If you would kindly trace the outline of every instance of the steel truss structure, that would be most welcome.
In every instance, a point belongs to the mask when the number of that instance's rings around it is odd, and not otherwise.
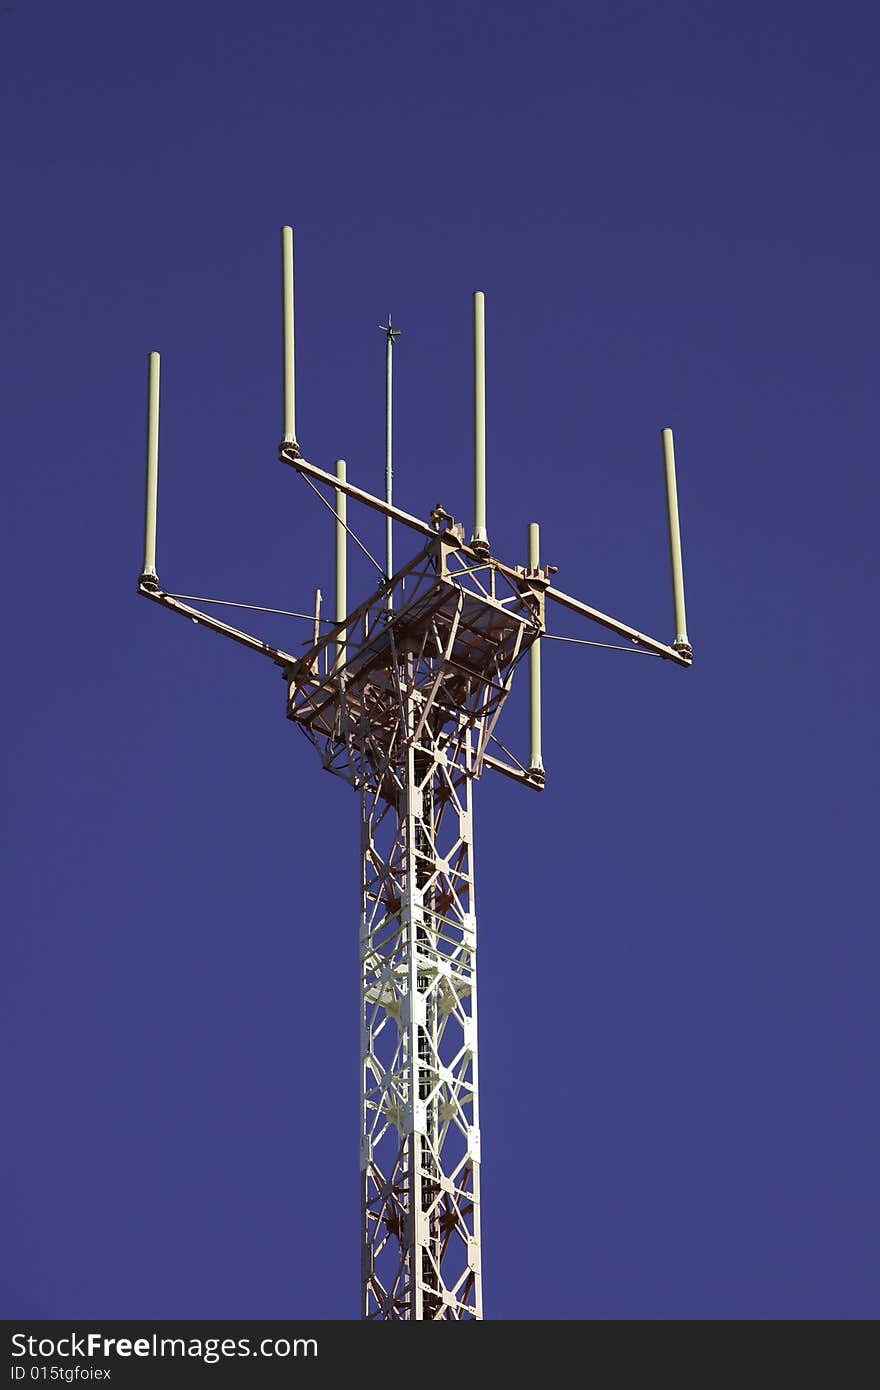
[[[472,1319],[482,1317],[480,1256],[476,942],[471,786],[485,764],[487,747],[519,661],[543,629],[543,574],[524,575],[519,583],[500,580],[491,564],[471,564],[441,535],[400,572],[379,594],[329,633],[289,673],[289,716],[309,734],[326,768],[348,779],[360,792],[362,880],[361,936],[361,1127],[363,1315],[379,1319]],[[341,661],[337,650],[343,635],[348,645]]]
[[[361,809],[361,1057],[362,1317],[377,1320],[470,1320],[482,1318],[480,1180],[473,784],[488,767],[536,790],[542,790],[540,653],[550,601],[624,638],[628,647],[689,668],[693,654],[687,638],[672,433],[662,431],[676,639],[669,646],[551,586],[552,568],[540,567],[538,525],[529,524],[527,565],[508,566],[490,553],[485,512],[484,296],[474,294],[474,524],[472,538],[438,505],[429,523],[391,504],[391,357],[397,330],[386,324],[386,497],[382,500],[348,483],[342,459],[332,474],[304,459],[295,438],[292,230],[282,232],[284,430],[278,457],[301,475],[335,515],[336,614],[321,636],[320,594],[316,595],[313,645],[296,657],[191,605],[201,601],[161,589],[156,569],[159,355],[150,353],[144,558],[137,589],[143,596],[268,658],[282,670],[287,688],[287,715],[316,747],[324,767],[357,790]],[[345,546],[349,535],[365,550],[345,521],[348,500],[382,513],[386,524],[386,563],[379,584],[359,607],[348,611]],[[522,762],[497,739],[495,730],[518,666],[529,658],[529,754]],[[391,524],[396,521],[419,535],[421,550],[393,574]]]

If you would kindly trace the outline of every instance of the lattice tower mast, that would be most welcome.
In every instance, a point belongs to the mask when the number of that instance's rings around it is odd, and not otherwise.
[[[282,669],[287,687],[287,715],[308,735],[326,769],[347,780],[359,794],[361,813],[361,1048],[362,1316],[371,1319],[480,1319],[482,1315],[475,899],[472,788],[486,767],[537,791],[545,787],[541,745],[540,651],[549,601],[628,639],[628,648],[689,667],[693,656],[687,638],[672,433],[662,432],[676,639],[668,646],[561,592],[551,584],[552,568],[540,566],[538,525],[529,524],[527,563],[509,566],[491,553],[486,522],[485,375],[484,296],[474,294],[474,521],[471,538],[439,504],[426,522],[403,511],[392,502],[392,365],[397,329],[386,323],[386,463],[384,500],[351,485],[342,459],[330,473],[304,459],[295,436],[293,230],[282,228],[283,430],[279,458],[298,472],[334,514],[334,617],[321,620],[319,590],[311,616],[314,640],[306,654],[296,657],[191,605],[217,602],[163,591],[156,573],[159,355],[149,354],[145,544],[139,593],[268,658]],[[347,592],[348,538],[365,549],[347,521],[349,499],[380,512],[386,519],[386,553],[375,590],[349,611]],[[495,729],[518,665],[529,656],[529,753],[522,762],[498,741]],[[395,522],[418,534],[421,548],[395,572],[392,527]]]

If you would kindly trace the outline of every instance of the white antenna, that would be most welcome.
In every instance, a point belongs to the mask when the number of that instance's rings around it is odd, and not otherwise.
[[[481,552],[488,554],[489,546],[486,525],[486,432],[485,409],[485,298],[483,292],[478,291],[473,294],[473,376],[474,398],[474,525],[471,544]]]
[[[148,384],[145,515],[144,557],[140,583],[149,588],[158,588],[156,564],[157,498],[160,368],[160,354],[152,351],[148,357]]]
[[[687,635],[683,571],[673,437],[671,428],[663,428],[662,436],[666,490],[675,633],[673,648],[687,655],[693,654]]]
[[[347,615],[347,495],[337,488],[335,494],[335,576],[334,619],[336,624],[343,623]],[[347,657],[346,642],[346,634],[343,629],[338,635],[336,641],[336,657],[334,669],[339,670],[345,665]],[[346,480],[346,461],[339,458],[336,462],[336,478],[344,484]]]
[[[293,229],[285,225],[281,230],[283,379],[283,443],[296,445],[295,388],[294,290]]]
[[[541,664],[540,637],[533,642],[529,650],[529,712],[530,750],[528,771],[530,775],[544,777],[541,743]],[[528,527],[528,576],[540,577],[539,545],[539,525],[531,522]]]

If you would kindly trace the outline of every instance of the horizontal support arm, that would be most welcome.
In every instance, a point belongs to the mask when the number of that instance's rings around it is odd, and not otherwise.
[[[486,564],[485,558],[479,555],[469,546],[446,532],[439,532],[429,524],[414,516],[393,506],[301,458],[296,457],[282,444],[279,457],[305,476],[323,483],[385,515],[403,523],[425,536],[433,538],[440,536],[454,544],[459,552],[480,564]],[[545,597],[663,657],[685,667],[692,666],[692,657],[677,651],[672,647],[648,636],[610,616],[548,585],[544,590]],[[498,572],[516,583],[524,584],[525,578],[523,570],[511,567],[492,557],[490,563]]]
[[[370,494],[301,458],[295,456],[282,445],[280,452],[281,461],[289,464],[305,476],[322,483],[349,497],[366,505],[392,519],[401,522],[423,535],[435,538],[439,534],[436,529],[426,522]]]
[[[542,772],[536,774],[516,768],[509,764],[485,752],[483,756],[483,763],[485,767],[495,770],[512,779],[537,791],[544,791],[544,776]]]
[[[266,643],[201,612],[159,590],[154,590],[139,583],[138,592],[151,600],[216,632],[262,655],[270,657],[278,666],[285,667],[295,663],[298,659]]]
[[[637,643],[660,656],[673,661],[682,666],[688,667],[693,663],[691,658],[678,652],[672,647],[658,641],[550,586],[545,591],[545,597],[576,613],[593,621],[608,629]]]

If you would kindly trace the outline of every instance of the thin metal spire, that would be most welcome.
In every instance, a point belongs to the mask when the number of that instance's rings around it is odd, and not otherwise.
[[[392,326],[392,316],[389,311],[387,323],[379,326],[386,338],[386,431],[385,454],[385,501],[388,506],[392,506],[392,482],[393,478],[392,457],[393,370],[393,350],[396,339],[402,331]],[[391,579],[393,572],[393,555],[392,518],[386,515],[386,552],[385,575],[387,582]],[[387,610],[391,612],[392,600],[389,589],[387,600]]]

